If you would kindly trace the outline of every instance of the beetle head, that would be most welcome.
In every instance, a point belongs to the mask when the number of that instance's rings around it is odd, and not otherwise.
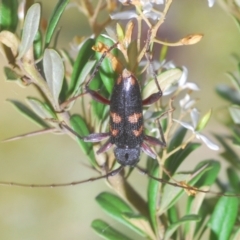
[[[136,165],[139,161],[140,153],[140,147],[132,148],[121,148],[117,147],[114,149],[114,153],[117,160],[120,164],[124,166],[129,165],[127,166],[132,166]]]

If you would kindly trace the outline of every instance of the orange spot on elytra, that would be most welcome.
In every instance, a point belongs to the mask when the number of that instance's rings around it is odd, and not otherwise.
[[[129,122],[132,123],[137,123],[140,117],[142,117],[142,113],[135,113],[131,115],[128,117]]]
[[[110,112],[110,116],[112,117],[112,121],[115,123],[120,123],[122,120],[121,116],[116,113],[114,113]]]
[[[138,129],[140,130],[133,130],[133,134],[137,137],[141,135],[143,130],[143,126],[142,126]]]
[[[114,137],[118,135],[119,131],[120,130],[114,129],[113,130],[111,126],[110,129],[110,131],[112,136],[114,136]]]

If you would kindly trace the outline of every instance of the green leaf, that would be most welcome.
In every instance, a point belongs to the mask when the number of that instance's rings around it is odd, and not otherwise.
[[[103,61],[99,70],[99,73],[102,81],[109,95],[113,94],[112,93],[113,87],[116,80],[119,74],[118,72],[113,70],[112,64],[112,60],[111,60],[107,57],[105,57],[105,58]],[[97,38],[96,43],[100,42],[109,47],[110,47],[114,44],[113,40],[108,37],[104,35],[101,35]],[[98,61],[102,57],[102,53],[96,52],[95,55]],[[117,49],[115,49],[110,52],[115,56],[117,56]]]
[[[163,214],[164,213],[177,202],[184,192],[184,189],[179,187],[175,187],[168,184],[166,184],[163,189],[163,192],[161,198],[161,204],[159,210],[159,214]],[[195,170],[190,173],[184,173],[174,174],[172,178],[176,181],[180,182],[181,181],[186,181],[189,185],[193,186],[201,177],[205,172],[209,171],[212,167],[207,161],[200,169],[199,166]]]
[[[135,231],[137,233],[142,236],[146,236],[142,229],[140,229],[127,220],[126,216],[130,216],[130,215],[134,216],[135,214],[133,210],[120,198],[117,196],[107,192],[102,192],[104,193],[100,193],[96,198],[96,200],[103,209],[113,218],[123,224],[127,226],[131,229]]]
[[[61,16],[67,5],[69,1],[70,0],[59,0],[56,6],[50,19],[49,23],[47,27],[46,34],[45,42],[45,46],[46,48],[49,44],[52,38],[54,32]]]
[[[77,133],[81,136],[85,136],[89,135],[89,132],[88,127],[86,123],[83,118],[79,115],[75,115],[77,114],[73,115],[72,115],[70,119],[70,123],[74,131]],[[78,138],[77,139],[78,143],[84,154],[88,156],[93,166],[97,166],[97,163],[96,163],[94,154],[93,149],[93,144],[89,142],[85,142],[82,140]]]
[[[39,59],[41,57],[42,51],[42,35],[40,31],[38,31],[34,40],[34,53],[35,59]]]
[[[166,59],[167,54],[168,50],[168,46],[164,45],[162,45],[160,53],[160,57],[159,58],[160,62],[161,62]]]
[[[166,162],[165,166],[166,168],[171,173],[169,174],[174,174],[183,161],[187,158],[188,155],[201,146],[201,144],[199,143],[190,143],[183,149],[181,149],[177,151],[177,152],[170,156]]]
[[[233,190],[238,193],[240,192],[239,185],[240,181],[239,174],[233,167],[229,167],[227,170],[227,174],[229,182]]]
[[[55,50],[51,49],[46,49],[44,53],[43,62],[44,73],[50,90],[54,99],[56,107],[57,105],[58,107],[59,102],[58,98],[61,91],[64,77],[64,66],[61,58],[57,52]]]
[[[0,6],[0,31],[7,30],[12,31],[10,32],[15,32],[18,22],[18,17],[17,13],[18,9],[18,0],[10,0],[12,1],[6,0],[2,0]]]
[[[49,105],[45,103],[43,103],[39,100],[35,98],[28,97],[27,99],[31,107],[38,116],[43,119],[47,119],[56,118],[56,117],[55,113],[54,113]]]
[[[233,105],[229,107],[229,111],[232,118],[235,124],[240,124],[240,106],[236,105]]]
[[[30,109],[26,106],[20,102],[16,100],[7,100],[10,102],[25,116],[32,120],[32,121],[45,128],[49,127],[48,126],[48,124],[47,124],[38,116]]]
[[[88,39],[84,42],[83,42],[81,47],[78,53],[78,55],[75,61],[74,62],[73,70],[69,87],[69,95],[71,95],[77,91],[79,87],[79,82],[81,82],[81,80],[79,79],[86,64],[91,56],[92,56],[94,52],[92,49],[93,44],[94,46],[95,41],[92,39]],[[85,80],[84,78],[82,81]]]
[[[216,180],[220,170],[220,165],[219,161],[211,160],[207,160],[200,162],[196,167],[196,169],[200,169],[201,168],[206,164],[208,164],[208,166],[210,169],[204,173],[198,181],[195,186],[197,187],[206,186],[211,186]]]
[[[113,228],[108,224],[102,220],[98,219],[92,222],[91,226],[98,234],[98,235],[104,239],[109,240],[126,240],[124,239],[128,240],[132,240],[125,235]]]
[[[224,149],[224,152],[220,154],[225,160],[235,167],[235,168],[240,169],[240,160],[239,155],[234,152],[233,150],[221,135],[214,134],[214,135],[222,145]]]
[[[157,78],[159,85],[160,85],[163,92],[163,93],[167,91],[170,87],[175,86],[178,82],[182,74],[182,70],[177,68],[173,69],[171,69],[163,72],[157,76]],[[156,84],[154,80],[155,79],[151,79],[143,88],[142,93],[143,100],[144,99],[152,94],[156,92]]]
[[[178,228],[182,225],[188,222],[196,221],[200,221],[201,219],[202,218],[198,215],[192,214],[190,215],[186,215],[176,222],[170,225],[167,229],[165,233],[164,240],[169,239],[172,235],[177,229]]]
[[[158,202],[159,198],[158,199],[159,193],[159,189],[160,184],[159,182],[155,180],[150,178],[149,180],[148,187],[148,203],[149,213],[152,225],[155,231],[156,231],[158,227],[157,224],[158,224],[157,219],[157,214],[156,216],[158,206]],[[157,167],[155,167],[153,171],[150,172],[151,175],[155,177],[159,177],[159,168]]]
[[[200,162],[197,166],[196,168],[200,168],[206,164],[207,163],[209,164],[210,170],[205,172],[198,181],[195,185],[195,187],[199,188],[203,186],[205,187],[200,189],[208,190],[210,187],[216,180],[220,170],[220,164],[218,161],[210,160],[205,160],[207,161]],[[202,217],[202,215],[199,211],[203,202],[204,198],[206,194],[202,193],[198,193],[195,197],[189,197],[187,203],[188,207],[187,208],[187,213],[190,214],[201,214]],[[189,239],[192,239],[194,235],[194,231],[196,227],[201,227],[196,225],[196,223],[187,223],[185,227],[185,231],[188,236]]]
[[[19,80],[20,77],[18,75],[15,71],[8,67],[4,67],[4,73],[6,77],[6,79],[9,81],[11,81],[14,80],[12,81]]]
[[[170,152],[176,148],[181,145],[187,132],[187,129],[181,126],[180,126],[174,134],[169,144],[168,145],[168,152]]]
[[[19,46],[19,53],[17,58],[19,59],[23,57],[28,50],[29,50],[32,45],[38,30],[40,21],[41,8],[39,3],[36,3],[32,5],[27,12],[24,23],[23,29],[21,42]]]
[[[210,119],[212,112],[211,108],[200,120],[195,130],[198,131],[200,131],[204,129]]]
[[[224,196],[219,199],[214,209],[214,211],[210,219],[208,226],[210,227],[211,231],[210,239],[213,240],[225,240],[229,239],[235,223],[238,213],[238,199],[236,198],[224,197]]]
[[[237,91],[233,88],[226,85],[225,85],[222,84],[217,86],[216,91],[220,96],[226,100],[231,102],[231,103],[239,105],[240,103],[240,96],[238,91]]]

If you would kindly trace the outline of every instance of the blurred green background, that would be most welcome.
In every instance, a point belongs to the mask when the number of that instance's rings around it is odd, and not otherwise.
[[[106,219],[114,228],[121,226],[107,217],[93,199],[101,192],[109,190],[103,180],[74,187],[47,189],[34,189],[0,186],[0,239],[14,240],[19,239],[57,239],[61,240],[68,239],[99,239],[90,227],[92,220],[96,218]],[[179,66],[185,65],[189,71],[188,81],[197,83],[202,90],[193,95],[200,99],[198,107],[203,114],[211,108],[216,112],[220,107],[228,105],[217,96],[214,89],[217,84],[230,82],[224,72],[234,70],[235,66],[230,55],[238,52],[240,36],[238,30],[231,17],[224,12],[217,4],[212,8],[208,8],[207,0],[175,0],[164,24],[159,33],[160,36],[173,42],[191,33],[203,33],[204,37],[201,42],[196,45],[170,48],[168,60],[172,60]],[[87,162],[82,155],[77,143],[68,137],[48,134],[24,139],[18,141],[6,143],[0,142],[0,181],[7,181],[29,183],[54,183],[69,182],[92,177],[96,174],[86,167]],[[31,87],[23,89],[16,85],[5,81],[1,67],[0,95],[0,140],[39,129],[38,127],[26,119],[16,111],[5,99],[16,99],[24,101],[26,96],[32,96],[36,93]],[[59,25],[62,29],[59,38],[61,47],[69,48],[68,42],[76,35],[85,35],[90,34],[86,19],[75,9],[71,8],[65,12]],[[208,150],[206,146],[202,146],[199,150],[192,154],[182,167],[186,171],[192,163],[194,167],[197,161],[213,157],[220,160],[219,153]],[[144,197],[146,194],[146,177],[134,173],[129,180]],[[42,5],[42,15],[48,19],[57,1],[43,0]],[[206,131],[208,136],[212,132],[227,132],[213,116]],[[1,66],[6,64],[5,60],[1,57]],[[177,101],[173,105],[178,108]],[[136,239],[136,235],[129,235]]]

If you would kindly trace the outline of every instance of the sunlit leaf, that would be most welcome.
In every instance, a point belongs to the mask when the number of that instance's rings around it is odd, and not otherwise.
[[[164,96],[164,92],[168,90],[170,87],[175,86],[176,86],[182,74],[182,70],[177,68],[173,69],[171,69],[164,72],[158,75],[157,78],[159,85],[160,85]],[[153,78],[152,80],[148,81],[148,82],[144,87],[142,91],[142,96],[144,99],[154,93],[157,92],[156,84]]]
[[[29,9],[26,15],[23,28],[21,43],[20,42],[18,58],[19,59],[25,55],[25,53],[29,50],[32,45],[38,30],[40,21],[41,8],[39,3],[34,3]]]
[[[57,52],[55,50],[51,49],[46,49],[44,53],[43,61],[44,73],[49,87],[54,99],[56,106],[58,106],[58,100],[60,92],[62,87],[64,76],[64,66],[61,58]]]
[[[56,118],[56,116],[55,114],[51,109],[45,102],[45,104],[43,103],[39,100],[35,98],[27,97],[29,98],[27,98],[30,105],[36,114],[43,119],[47,119]]]
[[[121,239],[127,240],[131,240],[131,239],[127,237],[127,236],[113,228],[108,224],[102,220],[97,219],[92,222],[91,227],[96,231],[98,235],[107,240],[123,240]]]

